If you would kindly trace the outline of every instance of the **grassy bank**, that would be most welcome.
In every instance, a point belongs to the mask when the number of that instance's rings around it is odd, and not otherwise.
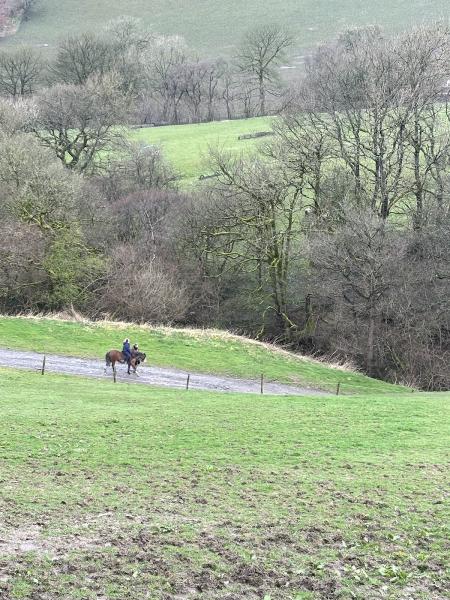
[[[382,596],[394,600],[409,597],[419,600],[444,598],[449,582],[445,575],[446,513],[445,497],[450,483],[448,441],[449,394],[426,394],[340,398],[254,397],[151,389],[58,376],[31,374],[0,370],[0,449],[1,475],[0,596],[8,600],[42,598],[129,600],[182,598],[311,599],[336,598],[376,599]]]
[[[366,377],[362,374],[332,367],[323,363],[284,352],[276,348],[219,331],[181,330],[113,323],[82,323],[43,318],[28,318],[0,317],[0,346],[41,352],[103,359],[107,350],[120,347],[124,337],[129,337],[133,343],[138,342],[142,350],[147,353],[149,364],[177,368],[192,372],[214,373],[246,378],[258,378],[263,372],[267,380],[309,385],[333,392],[340,381],[342,393],[405,393],[405,388]]]

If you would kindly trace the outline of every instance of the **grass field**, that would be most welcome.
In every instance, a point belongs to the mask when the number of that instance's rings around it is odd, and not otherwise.
[[[333,392],[340,381],[342,393],[405,393],[407,389],[366,377],[361,374],[334,368],[322,363],[283,352],[273,347],[218,331],[182,330],[111,323],[81,323],[59,320],[0,317],[0,346],[42,352],[102,359],[108,349],[121,347],[123,337],[129,337],[133,343],[138,342],[140,347],[147,355],[148,364],[182,369],[188,372],[199,372],[221,374],[247,378],[259,378],[262,372],[268,380],[309,385]]]
[[[144,128],[133,131],[131,135],[132,139],[148,145],[156,145],[161,147],[165,157],[171,164],[182,180],[181,184],[184,188],[197,184],[199,176],[211,174],[211,170],[208,164],[208,153],[210,148],[222,148],[237,154],[241,152],[248,153],[255,149],[261,140],[256,139],[244,140],[238,140],[239,135],[263,131],[270,131],[272,118],[266,117],[225,121],[198,124]]]
[[[258,24],[275,23],[288,26],[294,35],[297,44],[293,55],[298,55],[318,42],[330,39],[345,28],[364,25],[379,24],[391,28],[403,28],[411,23],[416,23],[448,16],[448,2],[444,0],[400,0],[396,2],[364,0],[285,0],[274,2],[267,0],[225,0],[192,0],[180,2],[176,0],[128,0],[125,5],[119,0],[79,0],[40,0],[31,18],[23,23],[18,33],[9,43],[26,43],[36,45],[48,44],[50,51],[62,35],[88,29],[96,30],[111,19],[125,14],[141,18],[144,24],[160,34],[183,35],[188,44],[206,57],[231,54],[247,29]],[[301,57],[295,56],[294,60],[300,61]]]
[[[414,394],[340,398],[258,397],[151,389],[65,377],[0,370],[0,483],[0,597],[5,600],[76,600],[213,599],[380,600],[444,600],[449,589],[447,511],[449,483],[449,394]]]

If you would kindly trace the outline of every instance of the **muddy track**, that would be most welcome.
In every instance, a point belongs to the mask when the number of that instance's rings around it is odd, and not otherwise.
[[[138,369],[139,376],[127,375],[126,365],[119,365],[117,369],[117,382],[161,386],[172,388],[186,388],[187,372],[175,369],[140,365]],[[112,380],[112,369],[108,369],[107,375],[104,374],[104,360],[85,359],[63,356],[47,355],[45,368],[48,372],[99,378],[105,380]],[[260,393],[260,381],[241,379],[197,373],[190,373],[190,389],[224,392],[245,393]],[[43,360],[43,355],[39,353],[0,348],[0,367],[10,367],[37,371],[41,369]],[[281,395],[324,395],[325,392],[310,388],[287,385],[275,382],[264,382],[264,392],[268,394]]]

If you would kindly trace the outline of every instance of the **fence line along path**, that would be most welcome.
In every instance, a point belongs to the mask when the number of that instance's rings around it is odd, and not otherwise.
[[[189,374],[189,389],[241,393],[261,393],[261,379],[253,380],[188,372],[177,369],[148,366],[144,364],[138,367],[139,377],[132,375],[127,375],[127,365],[117,365],[117,382],[150,385],[186,389],[187,374]],[[87,359],[45,354],[45,373],[57,373],[93,377],[105,380],[113,380],[112,368],[107,369],[107,375],[104,374],[104,359]],[[0,367],[8,367],[31,370],[41,372],[43,363],[44,355],[29,351],[22,351],[5,348],[0,348]],[[325,392],[311,388],[264,381],[264,393],[276,395],[325,395]]]

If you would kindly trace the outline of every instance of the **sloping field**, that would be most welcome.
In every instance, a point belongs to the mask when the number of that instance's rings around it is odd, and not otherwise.
[[[288,26],[295,36],[298,54],[320,41],[330,39],[345,28],[365,25],[378,24],[393,28],[402,28],[412,23],[419,23],[448,16],[448,2],[444,0],[400,0],[393,2],[386,0],[339,0],[284,0],[277,2],[266,0],[224,0],[185,0],[181,3],[177,0],[129,0],[125,3],[120,0],[40,0],[30,20],[22,24],[18,34],[8,43],[25,43],[53,47],[61,36],[89,29],[95,30],[111,19],[125,14],[140,18],[146,25],[157,33],[184,36],[189,46],[197,50],[205,57],[231,54],[247,29],[258,24],[277,23]],[[298,55],[293,61],[302,61]]]
[[[274,347],[220,331],[208,330],[187,330],[112,323],[82,323],[51,319],[0,317],[0,347],[35,351],[43,353],[103,359],[105,352],[113,348],[120,348],[124,337],[129,337],[132,343],[139,343],[140,349],[146,353],[149,365],[178,368],[188,373],[208,373],[253,379],[259,379],[262,372],[267,381],[275,381],[316,388],[335,392],[337,384],[341,383],[341,393],[405,393],[407,389],[363,376],[358,373],[331,367],[323,363],[282,351]]]
[[[159,390],[52,375],[41,375],[0,369],[0,597],[4,600],[145,600],[204,599],[287,600],[381,600],[445,600],[449,588],[448,565],[449,416],[450,394],[414,394],[329,398],[262,397]]]
[[[208,153],[210,148],[220,148],[237,154],[241,153],[250,153],[257,148],[260,139],[250,139],[238,140],[239,136],[262,131],[270,131],[273,118],[267,117],[259,117],[247,119],[217,121],[209,123],[144,128],[135,130],[131,133],[131,138],[144,144],[161,146],[164,156],[171,164],[180,177],[182,186],[186,188],[197,183],[200,175],[211,175],[211,170],[208,164]]]

